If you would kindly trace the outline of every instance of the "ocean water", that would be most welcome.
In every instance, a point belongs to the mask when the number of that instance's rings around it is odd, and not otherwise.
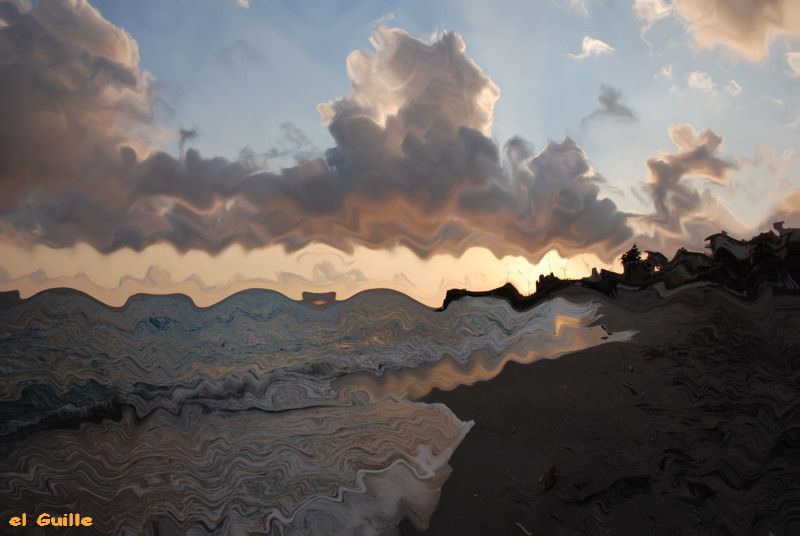
[[[257,290],[242,292],[208,308],[197,308],[186,296],[134,296],[124,307],[112,308],[76,291],[54,290],[0,307],[0,487],[2,515],[77,512],[94,517],[94,531],[107,534],[390,534],[405,516],[420,530],[426,527],[451,469],[447,462],[474,423],[461,421],[447,406],[417,401],[433,388],[447,389],[493,378],[509,360],[529,362],[613,341],[632,340],[632,332],[609,334],[599,325],[598,305],[555,298],[522,313],[496,298],[464,298],[437,312],[395,291],[373,290],[322,307],[289,299],[276,292]]]

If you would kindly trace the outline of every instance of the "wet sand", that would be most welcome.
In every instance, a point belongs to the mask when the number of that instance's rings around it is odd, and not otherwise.
[[[634,329],[639,332],[634,343],[611,343],[552,360],[544,360],[529,365],[509,364],[495,379],[445,392],[436,390],[422,400],[446,404],[460,418],[476,422],[449,462],[453,472],[443,487],[440,502],[424,534],[642,535],[720,534],[795,535],[800,533],[800,296],[773,296],[770,291],[755,302],[744,302],[720,289],[687,289],[663,300],[649,292],[624,292],[612,299],[584,289],[570,288],[558,294],[574,301],[590,299],[602,302],[603,324],[610,330]],[[401,534],[421,534],[406,521],[400,527]]]

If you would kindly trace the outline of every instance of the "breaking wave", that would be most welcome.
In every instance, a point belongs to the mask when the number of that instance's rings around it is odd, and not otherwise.
[[[136,296],[121,308],[109,307],[75,291],[55,290],[0,306],[0,337],[4,350],[0,363],[0,450],[4,515],[19,512],[78,512],[95,517],[94,529],[103,534],[390,533],[404,517],[419,529],[425,528],[438,500],[441,486],[449,474],[448,460],[473,424],[459,420],[446,406],[414,401],[434,387],[450,388],[494,376],[508,360],[530,361],[614,340],[627,340],[631,334],[610,334],[595,324],[598,306],[554,299],[528,311],[515,311],[503,299],[467,298],[437,312],[395,291],[375,290],[320,307],[262,290],[245,291],[208,308],[196,308],[186,296]]]

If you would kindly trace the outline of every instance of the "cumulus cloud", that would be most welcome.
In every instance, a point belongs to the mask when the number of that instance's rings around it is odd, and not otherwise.
[[[602,85],[598,97],[600,107],[582,119],[582,124],[586,125],[590,121],[597,118],[607,117],[626,122],[631,122],[637,120],[636,115],[631,108],[621,102],[623,98],[621,90],[610,86]]]
[[[0,2],[0,44],[0,189],[0,209],[9,210],[28,190],[55,195],[64,192],[104,201],[107,205],[120,207],[124,201],[119,193],[124,192],[124,168],[137,160],[137,154],[147,151],[149,144],[131,133],[136,126],[146,125],[153,115],[148,74],[139,69],[138,45],[125,31],[112,25],[84,0],[57,1],[43,0],[30,10],[22,11],[12,2]]]
[[[713,93],[715,89],[716,85],[709,74],[703,71],[694,71],[688,75],[687,80],[688,85],[693,88],[704,93]]]
[[[759,61],[768,54],[770,43],[779,35],[800,35],[800,4],[795,0],[751,0],[741,1],[719,0],[634,0],[634,10],[643,23],[642,36],[646,41],[646,34],[657,21],[674,16],[681,21],[700,46],[711,48],[718,46],[724,46],[750,61]]]
[[[708,47],[723,45],[733,50],[748,60],[757,61],[763,58],[768,52],[771,40],[778,35],[800,35],[800,4],[795,0],[754,0],[733,2],[720,0],[674,0],[675,7],[684,20],[699,44]]]
[[[648,181],[645,188],[652,198],[655,208],[655,214],[646,218],[668,232],[686,234],[685,220],[701,212],[701,208],[709,203],[710,193],[703,195],[685,181],[686,177],[700,177],[717,184],[725,186],[729,185],[729,172],[738,168],[736,163],[720,156],[722,145],[722,138],[708,128],[698,132],[688,123],[669,126],[669,134],[672,141],[678,148],[677,152],[664,154],[646,159],[648,171]]]
[[[392,12],[388,12],[383,14],[379,17],[371,22],[371,26],[376,27],[385,25],[389,23],[395,19],[395,14]]]
[[[248,249],[277,244],[292,252],[312,243],[324,243],[349,253],[354,247],[387,248],[403,244],[423,258],[435,253],[461,253],[471,246],[485,246],[497,255],[520,254],[535,259],[554,247],[566,255],[591,249],[609,259],[632,234],[625,217],[611,201],[600,197],[601,177],[594,173],[584,152],[569,138],[548,145],[536,155],[523,141],[510,144],[504,156],[490,136],[494,105],[500,90],[465,53],[465,45],[459,35],[447,32],[428,44],[399,29],[379,28],[371,39],[375,51],[357,50],[346,59],[353,93],[318,106],[336,144],[323,155],[309,155],[277,173],[260,171],[251,159],[205,158],[191,148],[180,159],[159,151],[132,150],[134,139],[114,130],[122,118],[147,123],[149,98],[146,76],[139,69],[135,42],[82,1],[58,2],[44,0],[24,14],[3,4],[2,40],[11,41],[10,61],[2,62],[0,113],[7,143],[0,145],[2,199],[14,199],[0,211],[0,228],[6,236],[59,248],[85,241],[104,253],[127,247],[139,250],[164,241],[180,250],[199,249],[214,253],[236,243]],[[306,145],[308,139],[288,122],[283,129],[288,150]],[[30,47],[56,44],[34,57]],[[181,148],[196,132],[181,131]],[[54,125],[58,135],[49,135],[45,127]],[[47,153],[54,163],[39,161]],[[29,188],[50,183],[52,188]],[[33,96],[22,88],[34,87]]]
[[[600,55],[609,54],[614,52],[617,50],[604,42],[586,35],[583,39],[582,44],[582,49],[581,53],[577,54],[568,53],[569,56],[575,59],[580,60],[586,59],[588,57],[594,55]]]
[[[290,121],[286,121],[279,125],[280,136],[274,145],[264,152],[259,152],[249,147],[241,149],[237,160],[247,169],[262,169],[275,168],[275,159],[282,159],[286,162],[306,162],[318,157],[320,151],[313,147],[310,140],[303,131]]]
[[[669,126],[670,137],[678,150],[671,153],[662,153],[645,161],[648,171],[647,183],[632,191],[643,201],[653,203],[654,212],[650,214],[632,215],[630,222],[636,230],[635,241],[645,248],[662,251],[668,255],[680,248],[702,249],[704,237],[724,229],[735,236],[746,236],[754,231],[742,224],[726,200],[712,191],[714,187],[731,187],[730,172],[738,170],[745,160],[736,161],[723,156],[722,138],[708,128],[698,132],[689,123]]]

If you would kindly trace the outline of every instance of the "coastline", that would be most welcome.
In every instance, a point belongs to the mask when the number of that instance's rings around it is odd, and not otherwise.
[[[614,299],[580,288],[568,288],[557,294],[572,300],[589,299],[601,301],[602,322],[609,330],[634,329],[639,332],[634,343],[610,343],[551,360],[543,360],[527,365],[511,363],[493,380],[444,392],[435,390],[421,400],[446,404],[459,418],[476,422],[449,462],[453,471],[444,485],[438,507],[425,534],[723,534],[800,534],[800,409],[795,387],[800,384],[800,305],[796,296],[780,296],[767,292],[753,302],[745,302],[721,289],[706,288],[685,289],[667,299],[656,298],[653,291],[623,292]],[[400,526],[400,534],[420,534],[406,521]],[[543,484],[555,476],[550,490]]]

